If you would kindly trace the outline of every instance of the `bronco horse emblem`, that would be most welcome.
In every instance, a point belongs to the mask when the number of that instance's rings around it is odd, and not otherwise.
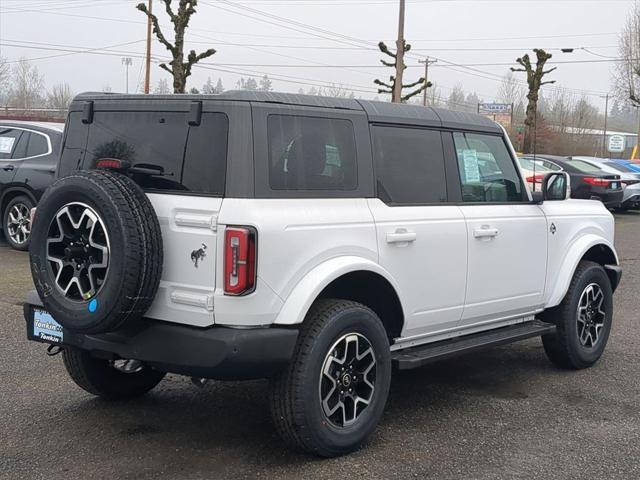
[[[200,261],[206,257],[206,253],[207,247],[204,243],[200,249],[192,251],[191,256],[191,260],[193,261],[195,268],[198,268],[199,264]]]

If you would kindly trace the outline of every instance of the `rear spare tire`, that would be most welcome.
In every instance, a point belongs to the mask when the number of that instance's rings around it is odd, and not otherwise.
[[[151,305],[157,291],[162,270],[163,252],[160,226],[152,206],[141,188],[126,176],[107,171],[97,170],[76,172],[58,180],[50,187],[40,201],[32,226],[30,249],[30,259],[33,281],[46,309],[66,329],[80,333],[102,333],[114,330],[141,317]]]

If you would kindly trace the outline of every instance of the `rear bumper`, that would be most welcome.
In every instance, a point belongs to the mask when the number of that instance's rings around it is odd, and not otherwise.
[[[139,360],[157,370],[191,376],[223,380],[239,380],[265,378],[271,377],[286,367],[293,354],[299,331],[292,328],[248,328],[240,329],[220,327],[200,328],[145,319],[117,331],[104,334],[93,335],[79,334],[63,329],[61,342],[35,336],[33,327],[34,311],[43,308],[37,296],[30,294],[24,306],[24,313],[27,326],[27,335],[30,340],[76,348],[91,352],[96,357],[108,359],[132,359]]]
[[[600,200],[606,207],[611,208],[616,208],[622,206],[623,196],[623,192],[621,189],[616,191],[600,191],[602,192],[594,191],[591,194],[591,198]]]

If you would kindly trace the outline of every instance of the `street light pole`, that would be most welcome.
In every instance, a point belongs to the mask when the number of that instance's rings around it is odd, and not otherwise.
[[[124,57],[120,60],[125,67],[126,73],[126,92],[128,95],[129,91],[129,68],[132,64],[132,58],[130,57]]]
[[[605,106],[604,125],[604,129],[602,147],[602,155],[603,159],[605,157],[605,153],[607,138],[608,117],[609,109],[609,95],[608,93],[603,97],[599,97],[601,98],[605,98]]]

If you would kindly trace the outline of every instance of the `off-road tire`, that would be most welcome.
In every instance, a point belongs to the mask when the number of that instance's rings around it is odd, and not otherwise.
[[[270,382],[270,404],[272,416],[278,433],[289,447],[324,457],[333,457],[348,453],[360,447],[375,429],[382,415],[388,396],[391,374],[391,363],[388,337],[381,321],[372,310],[361,304],[352,301],[333,299],[322,299],[313,305],[302,325],[293,357],[287,369]],[[329,422],[323,414],[319,392],[320,373],[326,357],[335,341],[348,333],[364,334],[373,347],[376,360],[376,377],[375,390],[370,403],[351,426],[339,428]]]
[[[556,324],[556,332],[542,336],[542,340],[545,352],[550,361],[559,367],[569,369],[583,369],[593,366],[601,357],[606,346],[612,325],[613,307],[613,298],[610,280],[602,266],[590,261],[581,261],[577,268],[566,295],[560,305],[543,313],[543,320]],[[585,288],[592,283],[598,284],[604,293],[604,308],[606,313],[600,339],[597,344],[590,348],[582,345],[579,340],[577,321],[577,315],[578,303]]]
[[[56,181],[43,196],[37,209],[32,228],[30,254],[32,276],[37,290],[46,310],[62,325],[70,331],[86,334],[102,333],[117,330],[126,322],[134,322],[147,311],[154,299],[161,277],[163,261],[163,246],[160,226],[152,205],[140,187],[126,176],[105,170],[77,171]],[[72,202],[80,202],[89,206],[102,218],[109,236],[110,248],[109,270],[104,284],[94,297],[85,302],[71,301],[56,287],[53,272],[47,261],[47,240],[51,223],[59,209]],[[89,302],[95,298],[98,308],[94,311],[88,310]]]
[[[28,213],[34,206],[33,200],[23,194],[12,199],[2,213],[2,221],[4,237],[9,246],[15,250],[24,251],[28,250],[30,241],[30,235],[23,244],[15,242],[11,237],[8,224],[9,220],[9,213],[14,206],[19,205],[24,205]]]
[[[165,373],[156,371],[144,366],[141,371],[133,373],[124,373],[111,366],[109,361],[93,357],[88,352],[70,348],[65,348],[62,353],[64,366],[72,380],[80,387],[89,393],[106,399],[123,400],[139,397],[151,390],[164,378]]]

